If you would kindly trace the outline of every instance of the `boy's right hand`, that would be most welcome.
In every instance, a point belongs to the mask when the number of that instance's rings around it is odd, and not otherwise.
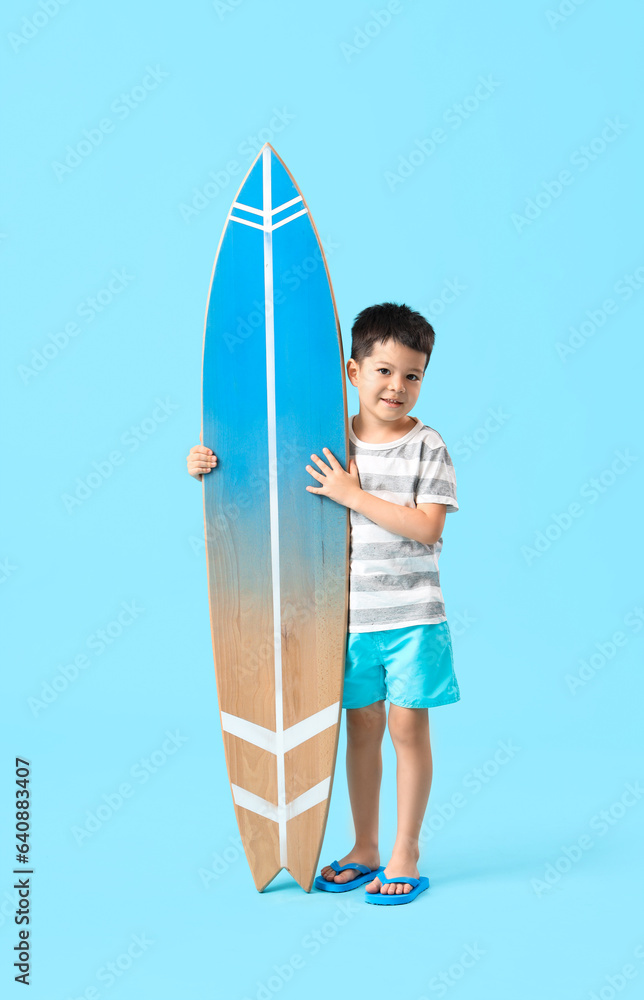
[[[212,450],[202,445],[198,445],[191,448],[187,458],[187,467],[189,474],[201,482],[203,473],[208,473],[217,463],[217,459]]]

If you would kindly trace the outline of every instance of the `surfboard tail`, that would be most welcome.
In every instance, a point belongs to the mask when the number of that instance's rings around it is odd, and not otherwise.
[[[258,891],[263,891],[281,871],[279,840],[277,825],[267,817],[263,817],[236,804],[235,809],[239,829],[253,880]]]
[[[287,834],[289,855],[288,866],[280,864],[280,851],[278,824],[266,817],[260,817],[245,808],[236,806],[237,821],[255,886],[259,892],[263,891],[282,870],[286,870],[306,892],[311,892],[319,858],[318,836],[314,840],[309,836],[311,826],[318,829],[325,819],[325,802],[311,808],[312,815],[301,814],[289,821]]]
[[[289,821],[287,831],[289,864],[287,869],[298,884],[307,892],[311,891],[318,864],[321,845],[320,830],[324,831],[329,800],[327,799]]]

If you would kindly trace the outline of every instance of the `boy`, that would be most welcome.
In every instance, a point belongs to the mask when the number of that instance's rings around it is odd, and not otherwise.
[[[356,837],[354,846],[340,861],[324,867],[314,884],[321,889],[345,891],[366,883],[367,902],[410,903],[429,883],[418,871],[418,839],[433,776],[427,709],[459,701],[460,693],[453,667],[451,638],[439,582],[438,562],[446,513],[458,510],[454,469],[441,435],[409,414],[417,400],[434,343],[434,329],[420,314],[403,305],[385,303],[362,310],[352,326],[352,355],[347,364],[347,375],[359,394],[359,413],[349,420],[350,460],[347,472],[327,448],[305,468],[318,482],[305,488],[350,508],[351,531],[349,616],[343,702],[347,724],[347,777]],[[392,854],[383,871],[378,850],[379,791],[382,773],[381,744],[387,722],[385,699],[390,701],[388,724],[397,757],[398,830]],[[205,446],[192,447],[187,459],[189,473],[198,479],[216,465],[216,456]]]

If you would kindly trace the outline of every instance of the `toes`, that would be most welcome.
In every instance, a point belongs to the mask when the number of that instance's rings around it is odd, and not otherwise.
[[[356,877],[360,873],[354,869],[348,869],[339,873],[329,866],[321,869],[321,874],[327,881],[334,881],[338,883],[344,883]]]
[[[380,892],[384,894],[405,894],[411,891],[411,886],[406,883],[386,883],[381,885]],[[373,883],[369,884],[373,886]]]

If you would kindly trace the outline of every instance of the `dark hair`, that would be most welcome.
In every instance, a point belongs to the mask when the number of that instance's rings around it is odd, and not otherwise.
[[[424,370],[426,370],[434,344],[435,334],[431,324],[419,313],[412,310],[406,305],[387,302],[362,309],[355,319],[352,328],[352,351],[351,356],[358,364],[371,355],[375,343],[391,338],[407,347],[417,351],[426,353],[427,357]]]

